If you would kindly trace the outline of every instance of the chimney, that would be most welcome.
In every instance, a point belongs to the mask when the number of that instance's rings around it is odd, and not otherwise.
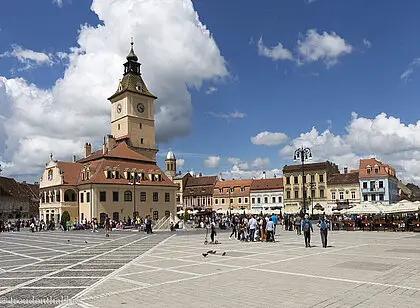
[[[111,151],[116,145],[116,141],[113,135],[108,135],[107,138],[107,143],[108,151]]]
[[[222,181],[223,179],[222,173],[220,173],[219,176],[219,180]]]
[[[106,141],[104,136],[103,147],[103,154],[104,156],[107,152]]]
[[[27,184],[26,181],[23,181],[22,184]]]
[[[90,155],[91,155],[92,152],[91,145],[90,143],[85,143],[84,150],[84,158],[86,158]]]
[[[266,173],[267,172],[263,171],[263,179],[266,179]]]
[[[202,177],[202,173],[200,172],[198,176],[198,177]]]
[[[348,167],[344,167],[344,174],[347,174],[348,172]]]
[[[76,163],[76,155],[73,155],[72,158],[72,162],[75,163]]]

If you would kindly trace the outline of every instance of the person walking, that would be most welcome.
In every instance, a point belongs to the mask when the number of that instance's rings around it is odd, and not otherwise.
[[[237,232],[238,232],[237,228],[238,222],[236,216],[233,216],[231,223],[232,230],[232,234],[231,232],[229,239],[231,239],[234,234],[236,236],[233,238],[237,238]]]
[[[273,234],[274,236],[276,233],[277,217],[273,212],[271,218],[274,225]]]
[[[261,242],[265,241],[266,237],[266,230],[267,220],[263,217],[261,217],[260,220],[260,235],[261,233],[260,238]]]
[[[106,237],[110,237],[111,224],[110,219],[108,216],[105,221],[105,225]]]
[[[249,233],[250,241],[253,242],[255,237],[255,233],[257,225],[257,222],[253,215],[248,222]]]
[[[212,220],[211,225],[211,234],[210,236],[212,244],[216,243],[215,242],[215,236],[217,235],[216,231],[216,227],[215,227],[216,225],[214,220]]]
[[[310,243],[311,237],[311,230],[313,233],[313,229],[311,221],[309,219],[309,215],[307,214],[305,214],[305,218],[302,222],[302,228],[304,232],[305,246],[310,248],[311,247]]]
[[[296,218],[295,222],[295,226],[297,233],[297,235],[301,235],[301,228],[302,230],[301,225],[302,220],[299,214]]]
[[[329,223],[325,216],[321,219],[319,223],[320,233],[322,244],[323,248],[327,248],[327,240]]]
[[[267,223],[266,227],[267,235],[267,242],[271,241],[274,242],[274,226],[275,226],[273,222],[272,217],[270,217],[268,222]]]

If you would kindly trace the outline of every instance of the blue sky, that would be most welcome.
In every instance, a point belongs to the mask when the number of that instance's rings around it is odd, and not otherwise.
[[[35,1],[4,1],[0,16],[0,75],[6,85],[0,88],[0,117],[5,127],[0,127],[0,157],[5,173],[20,178],[35,178],[51,150],[60,159],[69,159],[71,154],[60,153],[57,147],[68,150],[94,137],[97,145],[106,131],[94,130],[99,124],[106,128],[107,103],[105,94],[92,104],[100,116],[90,124],[86,122],[86,135],[82,130],[73,136],[66,131],[66,146],[60,146],[52,139],[56,128],[52,126],[42,133],[29,137],[13,133],[5,124],[16,123],[17,109],[21,108],[19,89],[28,92],[32,82],[38,91],[51,92],[49,109],[54,108],[65,113],[65,108],[80,110],[69,102],[63,103],[64,86],[56,87],[56,81],[75,65],[79,72],[91,73],[96,81],[103,77],[108,58],[120,72],[112,75],[104,89],[120,78],[122,63],[115,63],[109,52],[124,58],[131,35],[135,37],[137,54],[142,64],[144,78],[153,91],[162,101],[159,106],[182,106],[187,109],[177,116],[162,111],[157,120],[162,126],[159,144],[162,155],[171,148],[184,163],[181,169],[213,174],[224,172],[227,177],[259,177],[263,170],[279,174],[284,164],[290,164],[293,149],[301,145],[312,147],[315,160],[333,160],[343,167],[356,168],[360,157],[374,156],[395,166],[399,175],[407,181],[420,181],[416,173],[420,168],[415,159],[420,152],[419,88],[420,41],[415,30],[420,26],[418,16],[420,2],[412,1],[402,4],[397,1],[384,0],[379,2],[358,0],[283,0],[279,1],[223,0],[194,0],[192,11],[196,11],[200,21],[212,34],[204,38],[202,29],[179,47],[165,36],[170,34],[174,41],[182,41],[182,26],[189,26],[180,19],[193,18],[191,12],[176,15],[173,7],[175,18],[162,7],[143,6],[143,10],[135,11],[143,1],[125,0],[120,2],[121,15],[130,9],[139,17],[138,23],[112,19],[111,1],[95,1],[91,11],[91,1],[64,1],[59,5],[51,0]],[[270,145],[255,145],[250,138],[267,131],[277,141]],[[172,54],[165,59],[165,51],[157,61],[146,49],[151,39],[157,42],[149,50],[165,49]],[[26,143],[40,154],[29,162],[24,159],[28,154],[23,148]],[[44,54],[49,58],[18,58],[28,50]],[[177,87],[170,91],[166,89],[180,70],[178,92],[189,91],[178,96]],[[161,22],[152,26],[146,15],[145,9],[151,9]],[[280,42],[283,53],[274,60],[274,51]],[[81,48],[87,54],[79,57],[71,47]],[[195,64],[185,69],[200,56],[203,67]],[[11,84],[17,78],[23,78],[25,84]],[[99,82],[91,93],[103,91]],[[40,125],[22,120],[22,126]],[[106,40],[98,33],[108,31]],[[84,91],[75,84],[73,91]],[[165,166],[161,155],[158,164]],[[64,85],[71,84],[66,75]],[[39,94],[39,105],[45,99]],[[183,102],[191,100],[192,108]],[[121,28],[120,32],[105,28]],[[170,26],[172,32],[163,34]]]

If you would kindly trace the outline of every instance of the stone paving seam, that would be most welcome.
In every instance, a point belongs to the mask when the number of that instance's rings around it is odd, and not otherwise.
[[[165,239],[161,242],[160,242],[149,250],[146,251],[141,255],[137,258],[132,260],[118,269],[106,276],[97,282],[93,284],[88,288],[79,293],[72,297],[72,300],[76,300],[82,298],[82,301],[83,300],[82,296],[102,283],[111,278],[126,268],[137,260],[142,258],[150,254],[155,249],[173,237],[177,235],[175,234]],[[68,304],[64,303],[56,307],[58,308],[62,307],[66,307]],[[142,239],[145,239],[150,238],[150,236],[147,236]]]
[[[0,240],[0,244],[2,242],[8,244],[14,245],[18,245],[28,247],[47,250],[58,252],[61,253],[65,253],[65,251],[59,250],[48,248],[36,246],[14,242],[9,242],[2,240]]]
[[[88,261],[93,260],[98,257],[102,255],[104,255],[114,251],[118,249],[119,248],[115,248],[111,250],[110,250],[98,255],[96,255],[92,257],[82,261],[74,264],[70,264],[70,265],[50,273],[48,273],[36,279],[31,280],[26,282],[10,288],[10,290],[0,292],[0,296],[20,288],[27,285],[35,282],[44,278],[46,278],[68,269],[75,265],[83,264],[84,263]],[[125,246],[120,246],[123,247]]]
[[[50,258],[49,258],[39,261],[29,264],[21,266],[16,267],[10,270],[7,270],[6,272],[18,270],[27,267],[32,266],[36,266],[40,263],[53,260],[61,257],[76,253],[82,252],[82,251],[91,249],[104,244],[107,242],[102,242],[99,244],[97,244],[90,246],[85,247],[74,251],[68,252],[62,253],[64,254],[54,256]],[[126,237],[119,238],[111,240],[111,242],[112,242],[129,237],[130,236],[126,236]]]

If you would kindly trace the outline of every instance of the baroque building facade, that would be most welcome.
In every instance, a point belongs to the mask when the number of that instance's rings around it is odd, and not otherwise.
[[[268,179],[265,178],[261,179],[254,179],[250,187],[251,210],[266,210],[283,209],[283,195],[284,189],[283,182],[283,178],[272,178]]]
[[[213,209],[216,210],[220,209],[225,211],[233,209],[250,209],[250,189],[253,179],[233,180],[226,180],[220,179],[216,184],[214,188],[213,197]]]
[[[157,165],[154,126],[154,102],[157,97],[150,93],[141,77],[140,64],[131,44],[131,49],[124,67],[123,77],[119,83],[116,92],[108,99],[111,103],[111,133],[103,140],[102,149],[92,152],[92,147],[90,143],[86,143],[84,149],[84,157],[78,161],[74,156],[72,162],[65,162],[54,160],[52,154],[41,177],[40,186],[41,193],[39,215],[41,219],[59,221],[64,210],[70,214],[71,220],[75,219],[79,221],[90,220],[94,218],[103,221],[107,216],[116,220],[137,216],[144,217],[149,215],[155,220],[176,214],[176,195],[177,187]]]

